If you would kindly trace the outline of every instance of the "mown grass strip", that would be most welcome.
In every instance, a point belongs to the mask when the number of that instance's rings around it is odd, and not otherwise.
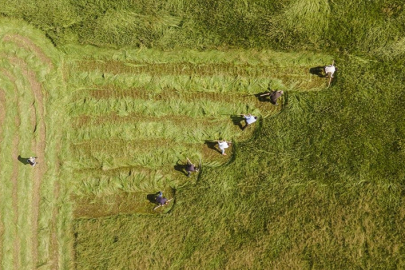
[[[169,199],[173,199],[168,205],[160,208],[157,211],[153,209],[156,205],[154,199],[156,195],[156,190],[152,190],[148,194],[144,192],[124,192],[120,191],[119,193],[108,195],[104,194],[103,196],[88,195],[79,197],[75,196],[74,199],[77,203],[74,213],[74,218],[97,218],[116,215],[135,214],[141,214],[156,215],[170,210],[175,202],[175,190],[171,188],[161,189],[158,191],[162,191],[165,197]]]
[[[101,196],[115,194],[122,192],[152,192],[157,190],[164,189],[169,186],[177,186],[180,184],[185,182],[188,178],[182,175],[180,179],[179,175],[170,174],[168,169],[151,169],[135,167],[128,168],[120,168],[113,171],[113,175],[110,171],[105,174],[95,171],[94,176],[88,171],[83,170],[83,173],[75,173],[78,185],[75,189],[74,194],[81,196],[94,195]]]
[[[257,78],[253,77],[226,76],[220,75],[206,76],[180,75],[176,76],[172,75],[165,75],[155,76],[148,74],[119,74],[115,75],[96,71],[84,72],[69,77],[69,84],[76,87],[71,91],[81,91],[86,89],[97,89],[98,86],[111,85],[115,87],[123,89],[132,88],[144,88],[151,91],[160,92],[164,89],[174,89],[180,92],[211,92],[224,93],[231,92],[238,93],[253,94],[265,91],[270,87],[272,89],[291,90],[304,91],[319,91],[327,86],[327,80],[309,73],[309,69],[295,75],[286,73],[278,74],[272,74],[271,71],[265,76]]]
[[[245,100],[231,102],[213,101],[207,99],[203,99],[191,101],[184,101],[175,97],[167,100],[155,100],[133,99],[128,97],[121,99],[94,99],[90,98],[81,100],[71,104],[69,110],[71,117],[83,116],[97,116],[108,115],[112,113],[122,116],[133,114],[158,117],[182,115],[197,118],[208,117],[212,118],[217,116],[222,117],[226,116],[239,115],[242,113],[250,113],[257,114],[255,98],[250,97]],[[268,108],[272,108],[270,104],[262,104]]]
[[[113,75],[122,74],[147,74],[154,76],[170,75],[175,76],[183,75],[190,76],[197,76],[201,77],[206,76],[211,76],[250,77],[258,78],[265,77],[271,74],[289,74],[297,76],[307,73],[311,66],[300,66],[296,64],[293,66],[276,65],[267,66],[259,64],[255,65],[226,63],[218,63],[214,64],[210,63],[196,64],[188,62],[174,63],[159,63],[147,64],[140,62],[125,62],[111,60],[107,61],[82,61],[77,63],[76,72],[86,72],[97,71]]]
[[[19,244],[19,237],[17,232],[18,212],[18,207],[16,199],[13,195],[13,191],[15,187],[15,181],[1,181],[2,191],[1,201],[2,211],[2,222],[4,225],[4,231],[2,239],[2,267],[5,269],[14,269],[19,267],[19,252],[18,248]],[[5,112],[3,124],[9,128],[5,129],[2,129],[2,139],[0,143],[2,160],[13,160],[13,140],[17,131],[17,127],[15,123],[15,118],[18,113],[16,107],[6,107],[8,108]],[[7,104],[15,104],[17,99],[16,94],[16,87],[12,80],[16,79],[7,71],[3,70],[0,74]],[[1,165],[1,169],[0,173],[2,179],[13,179],[14,169],[14,162],[3,162]]]
[[[138,140],[134,141],[118,140],[102,140],[98,141],[92,141],[75,144],[73,151],[75,157],[70,165],[77,170],[95,168],[106,170],[123,167],[132,167],[141,166],[148,168],[160,169],[167,166],[173,169],[174,164],[185,161],[186,157],[193,158],[197,160],[201,159],[205,163],[211,166],[219,162],[221,164],[227,161],[228,159],[220,155],[217,145],[215,141],[188,144],[175,142],[170,140]],[[231,153],[231,147],[228,152]]]
[[[210,64],[246,65],[281,66],[316,66],[331,62],[332,57],[326,54],[310,52],[280,52],[269,50],[244,50],[236,49],[199,51],[186,49],[179,50],[165,51],[151,48],[151,49],[134,50],[129,49],[113,50],[102,48],[87,46],[79,46],[70,44],[63,46],[62,49],[70,53],[69,57],[83,61],[83,59],[102,62],[111,60],[125,62],[134,62],[146,64],[172,63],[177,64],[187,62],[195,65]]]
[[[45,160],[51,160],[48,155],[44,153],[45,145],[45,133],[43,99],[42,94],[47,90],[52,90],[47,93],[47,97],[53,96],[57,101],[61,101],[60,94],[55,92],[55,89],[60,89],[60,81],[51,75],[49,73],[53,67],[53,61],[59,57],[52,45],[48,42],[43,42],[43,39],[38,38],[38,33],[29,28],[21,27],[17,32],[21,31],[25,34],[15,33],[15,29],[11,29],[4,38],[3,47],[4,51],[12,51],[15,59],[20,59],[13,64],[21,69],[18,77],[25,77],[26,83],[24,87],[24,97],[29,97],[32,90],[35,95],[35,101],[25,105],[22,114],[30,119],[33,126],[26,129],[24,136],[32,133],[35,138],[31,140],[34,146],[31,153],[37,154],[40,158],[40,164],[36,168],[34,178],[38,182],[32,197],[32,214],[32,243],[26,242],[33,246],[25,249],[32,251],[33,265],[45,266],[52,262],[52,269],[57,269],[59,253],[66,255],[58,245],[63,240],[57,240],[53,237],[53,244],[50,242],[52,231],[54,231],[53,236],[57,235],[56,227],[57,219],[55,210],[57,208],[53,182],[58,178],[56,175],[49,177],[48,173],[44,176]],[[49,228],[50,220],[54,220],[55,228]],[[66,219],[67,215],[61,224],[69,224]],[[64,239],[68,238],[65,233],[60,233]],[[31,237],[26,233],[23,239],[28,239]],[[41,50],[47,47],[46,54]],[[47,111],[56,112],[55,108]],[[30,207],[23,207],[28,211]],[[25,255],[31,253],[23,251]],[[21,198],[26,197],[26,192]],[[30,203],[28,199],[23,201]],[[36,228],[42,228],[39,232]],[[52,250],[52,256],[48,251]],[[48,151],[53,151],[53,149],[48,149]],[[68,250],[65,245],[64,250]],[[28,265],[24,261],[22,264]],[[13,68],[13,65],[7,69]],[[26,127],[21,126],[23,130]],[[54,130],[60,130],[59,127]],[[26,218],[30,215],[24,215]],[[54,207],[50,209],[50,205]]]
[[[15,152],[13,156],[18,156],[20,150],[24,156],[34,156],[32,144],[34,137],[34,131],[36,128],[36,118],[38,117],[32,104],[35,102],[34,93],[26,90],[30,90],[34,87],[33,74],[29,73],[27,65],[22,58],[11,58],[9,61],[15,65],[11,72],[16,76],[17,98],[17,107],[19,115],[19,132],[15,139],[17,143],[14,147],[16,147]],[[33,206],[33,201],[27,200],[19,199],[18,212],[18,227],[21,231],[21,239],[31,239],[31,241],[23,241],[20,245],[20,261],[21,265],[36,265],[37,261],[37,241],[36,222],[34,218],[37,211]],[[23,198],[29,194],[38,193],[38,191],[33,192],[33,186],[32,181],[19,181],[18,191],[18,198]],[[24,179],[35,178],[36,171],[28,171],[32,168],[21,166],[18,162],[17,167],[19,179]]]
[[[207,140],[215,140],[221,138],[228,138],[228,140],[237,136],[234,131],[233,124],[228,122],[221,125],[213,126],[202,125],[198,122],[186,123],[179,123],[170,120],[152,122],[146,121],[135,121],[131,124],[123,123],[118,123],[112,127],[110,124],[103,124],[96,126],[84,127],[72,133],[72,140],[77,141],[96,139],[106,139],[110,138],[130,140],[141,139],[143,140],[148,138],[153,140],[166,139],[170,139],[176,142],[191,143],[201,143]]]
[[[195,122],[207,127],[211,126],[222,125],[226,125],[233,124],[235,133],[240,133],[241,127],[245,125],[244,117],[240,114],[230,115],[220,115],[213,117],[202,117],[200,118],[181,115],[174,115],[154,117],[155,116],[148,116],[140,114],[130,114],[126,116],[121,116],[115,113],[110,113],[112,114],[97,116],[86,116],[76,117],[72,118],[72,128],[77,129],[88,127],[94,127],[100,125],[106,125],[110,123],[119,124],[132,124],[140,121],[149,122],[160,122],[169,121],[174,122],[178,124]]]

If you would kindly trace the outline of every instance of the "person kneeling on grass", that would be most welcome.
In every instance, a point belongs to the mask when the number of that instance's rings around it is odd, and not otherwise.
[[[159,193],[156,197],[156,201],[160,206],[167,205],[168,203],[168,202],[167,198],[163,197],[163,195],[161,191],[159,191]]]
[[[223,141],[218,140],[218,144],[219,148],[221,151],[222,155],[226,155],[225,150],[227,148],[229,148],[229,144],[231,144],[231,142],[227,142],[226,140],[221,140]]]
[[[253,124],[255,121],[256,123],[257,117],[250,114],[247,115],[243,114],[241,115],[244,117],[246,124],[242,129],[243,130],[248,126],[251,124]]]
[[[37,164],[36,159],[38,157],[31,157],[27,159],[27,161],[31,166],[35,166]]]
[[[198,172],[199,170],[198,166],[197,168],[187,157],[187,163],[186,168],[187,176],[190,177],[192,171],[193,172]]]

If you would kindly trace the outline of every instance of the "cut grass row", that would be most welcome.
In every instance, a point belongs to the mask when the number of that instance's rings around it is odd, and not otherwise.
[[[197,122],[184,124],[176,124],[175,121],[164,121],[149,122],[139,121],[129,125],[126,123],[118,123],[113,126],[106,124],[82,128],[73,133],[73,138],[77,139],[77,141],[85,140],[100,139],[105,140],[109,138],[116,139],[135,140],[137,139],[144,140],[148,138],[157,140],[162,139],[168,139],[176,142],[191,143],[201,143],[207,140],[213,140],[221,138],[230,138],[235,137],[233,128],[231,124],[212,127],[209,129]]]
[[[191,159],[194,156],[201,158],[206,162],[225,159],[224,157],[218,157],[218,150],[212,149],[217,147],[216,141],[204,142],[191,144],[181,143],[177,143],[170,140],[155,141],[151,140],[139,140],[135,141],[119,140],[97,140],[99,141],[84,142],[73,145],[72,152],[80,158],[75,168],[79,169],[92,168],[101,168],[104,161],[106,169],[110,167],[106,164],[118,164],[135,166],[142,165],[151,168],[156,168],[166,164],[172,164],[178,160],[183,161],[188,157]],[[151,163],[145,161],[153,158],[157,159]],[[120,166],[112,166],[113,169]],[[111,163],[107,161],[115,161]]]
[[[157,213],[167,213],[172,207],[175,202],[173,199],[169,205],[164,206],[154,210],[155,204],[151,204],[156,194],[152,193],[148,194],[143,191],[139,192],[135,192],[122,192],[109,195],[104,194],[103,196],[88,196],[75,198],[77,205],[74,211],[74,218],[97,218],[117,215],[140,214],[146,214],[153,215]],[[174,190],[170,189],[165,190],[164,188],[158,189],[163,192],[166,197],[170,199],[174,197]]]
[[[243,49],[209,50],[196,50],[188,49],[163,51],[158,49],[129,49],[131,48],[113,50],[104,48],[88,46],[82,46],[71,44],[67,44],[60,47],[67,55],[73,65],[90,62],[94,63],[93,69],[98,64],[105,65],[106,62],[116,63],[120,65],[127,63],[139,63],[145,65],[161,64],[175,65],[179,65],[183,64],[201,66],[206,65],[208,66],[213,65],[234,67],[243,66],[250,66],[251,68],[260,67],[311,67],[321,65],[332,62],[333,58],[329,55],[309,51],[305,52],[286,52],[271,50]]]
[[[269,86],[272,89],[291,90],[300,89],[300,91],[313,91],[319,90],[327,85],[327,81],[309,73],[309,67],[305,71],[298,73],[269,74],[263,77],[250,77],[226,76],[218,74],[211,76],[199,76],[181,75],[177,76],[171,75],[162,75],[156,76],[148,74],[118,74],[104,73],[99,71],[83,72],[70,77],[69,84],[78,86],[76,91],[89,89],[93,89],[99,85],[110,85],[120,88],[141,88],[151,91],[160,93],[164,89],[174,89],[181,93],[210,92],[225,93],[230,92],[246,94],[253,94],[265,91]]]
[[[136,116],[141,120],[142,116],[147,118],[160,117],[164,119],[165,115],[169,119],[181,118],[179,116],[201,119],[214,119],[218,117],[220,119],[244,113],[251,113],[255,114],[259,113],[254,97],[244,98],[240,100],[229,100],[229,102],[218,100],[213,101],[206,99],[187,101],[175,97],[165,100],[156,99],[158,100],[136,99],[128,97],[120,99],[108,98],[110,99],[96,99],[84,97],[82,100],[72,103],[70,110],[72,117],[89,116],[100,118],[105,117],[111,119],[110,115],[116,114],[121,117],[125,117],[132,114]],[[273,112],[277,109],[268,104],[263,104],[264,109],[269,109],[269,112]]]
[[[4,212],[3,219],[12,221],[12,223],[7,222],[5,230],[6,234],[10,234],[13,240],[8,242],[3,242],[3,249],[8,250],[13,250],[13,254],[6,254],[3,260],[3,266],[18,267],[24,265],[31,266],[35,264],[36,254],[31,252],[34,248],[32,227],[32,214],[35,209],[32,209],[31,199],[23,199],[32,194],[32,185],[31,181],[26,181],[34,174],[19,164],[18,158],[19,151],[31,153],[31,143],[34,138],[34,132],[28,132],[23,127],[27,127],[28,130],[34,130],[32,119],[29,113],[33,113],[31,105],[34,99],[33,94],[29,92],[24,93],[23,89],[30,89],[31,85],[23,70],[25,69],[24,65],[20,66],[19,63],[23,63],[21,59],[11,56],[8,59],[10,66],[2,66],[7,67],[7,71],[3,70],[2,79],[8,82],[5,86],[9,96],[5,98],[9,104],[15,104],[14,108],[7,107],[4,124],[9,127],[15,126],[16,128],[5,129],[10,133],[4,135],[2,143],[8,146],[3,146],[4,160],[10,160],[12,165],[9,172],[3,179],[11,179],[12,186],[1,188],[5,193],[10,192],[8,199],[11,201],[12,208]],[[25,179],[25,181],[20,181],[20,179]],[[10,218],[5,216],[10,214]],[[11,255],[11,259],[6,257]],[[13,232],[6,232],[9,230]]]
[[[12,269],[19,265],[19,261],[18,250],[16,250],[17,244],[19,240],[16,227],[18,218],[17,207],[17,202],[13,195],[13,191],[16,181],[1,181],[2,191],[1,201],[2,209],[2,222],[4,225],[4,230],[1,241],[2,253],[2,267],[5,268]],[[2,128],[1,153],[2,160],[10,160],[11,154],[13,151],[13,144],[12,144],[14,136],[17,131],[17,126],[15,125],[16,111],[11,109],[8,105],[6,108],[4,116],[2,120],[3,125],[9,128]],[[1,86],[5,97],[6,104],[12,104],[16,102],[16,92],[13,83],[10,82],[8,76],[4,76],[4,72],[1,72],[1,80],[6,83]],[[1,164],[1,178],[13,180],[13,162],[5,162]]]
[[[299,66],[296,64],[289,66],[266,66],[258,64],[257,65],[221,63],[208,63],[196,64],[188,62],[174,63],[157,63],[127,62],[116,61],[112,60],[108,61],[100,61],[94,60],[92,61],[82,61],[77,63],[77,71],[80,72],[99,71],[104,73],[116,75],[119,74],[140,74],[145,73],[153,76],[168,75],[177,76],[182,75],[191,76],[197,76],[201,77],[218,75],[236,77],[250,77],[261,78],[276,74],[289,74],[297,76],[304,76],[308,71],[311,66]],[[318,63],[317,66],[324,64],[322,63]]]

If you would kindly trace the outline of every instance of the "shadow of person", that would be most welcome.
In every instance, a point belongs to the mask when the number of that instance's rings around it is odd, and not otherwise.
[[[148,194],[147,196],[147,200],[152,203],[157,204],[156,198],[159,193],[159,192],[152,194]]]
[[[314,75],[316,75],[320,77],[325,77],[327,76],[324,71],[325,66],[316,66],[318,67],[314,67],[310,68],[309,72]]]
[[[19,154],[18,159],[19,161],[25,165],[31,164],[28,162],[28,158],[22,158]]]
[[[244,129],[243,124],[242,126],[242,121],[244,121],[244,118],[242,116],[238,115],[232,115],[230,116],[232,123],[233,121],[233,124],[237,126],[242,130]]]
[[[185,172],[187,165],[182,164],[181,165],[178,161],[174,167],[175,170],[180,172],[186,175],[187,175],[186,170]]]
[[[209,147],[208,148],[215,150],[220,153],[222,154],[222,152],[216,147],[218,144],[218,142],[217,141],[207,140],[203,143],[205,144]]]
[[[269,91],[271,90],[264,92],[262,92],[255,94],[255,97],[259,100],[257,101],[264,102],[268,102],[269,100],[269,95],[265,95],[263,94],[267,94],[272,91]],[[265,96],[262,96],[263,95]]]

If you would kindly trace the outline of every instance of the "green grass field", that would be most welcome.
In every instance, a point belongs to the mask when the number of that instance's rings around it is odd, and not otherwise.
[[[5,2],[0,13],[0,180],[0,263],[2,269],[391,269],[405,268],[405,212],[404,202],[405,115],[404,66],[405,60],[405,5],[400,1],[326,1],[322,0],[200,1],[32,1]],[[339,70],[329,88],[328,79],[309,72],[314,68],[330,63],[334,60]],[[285,91],[277,106],[256,97],[270,89]],[[169,205],[153,210],[152,195],[159,191],[174,199]],[[256,123],[242,131],[241,113],[251,113],[259,117]],[[184,167],[187,157],[203,168],[186,178]],[[221,155],[216,142],[219,138],[233,142],[225,157]],[[37,155],[39,163],[33,168],[25,160]]]

